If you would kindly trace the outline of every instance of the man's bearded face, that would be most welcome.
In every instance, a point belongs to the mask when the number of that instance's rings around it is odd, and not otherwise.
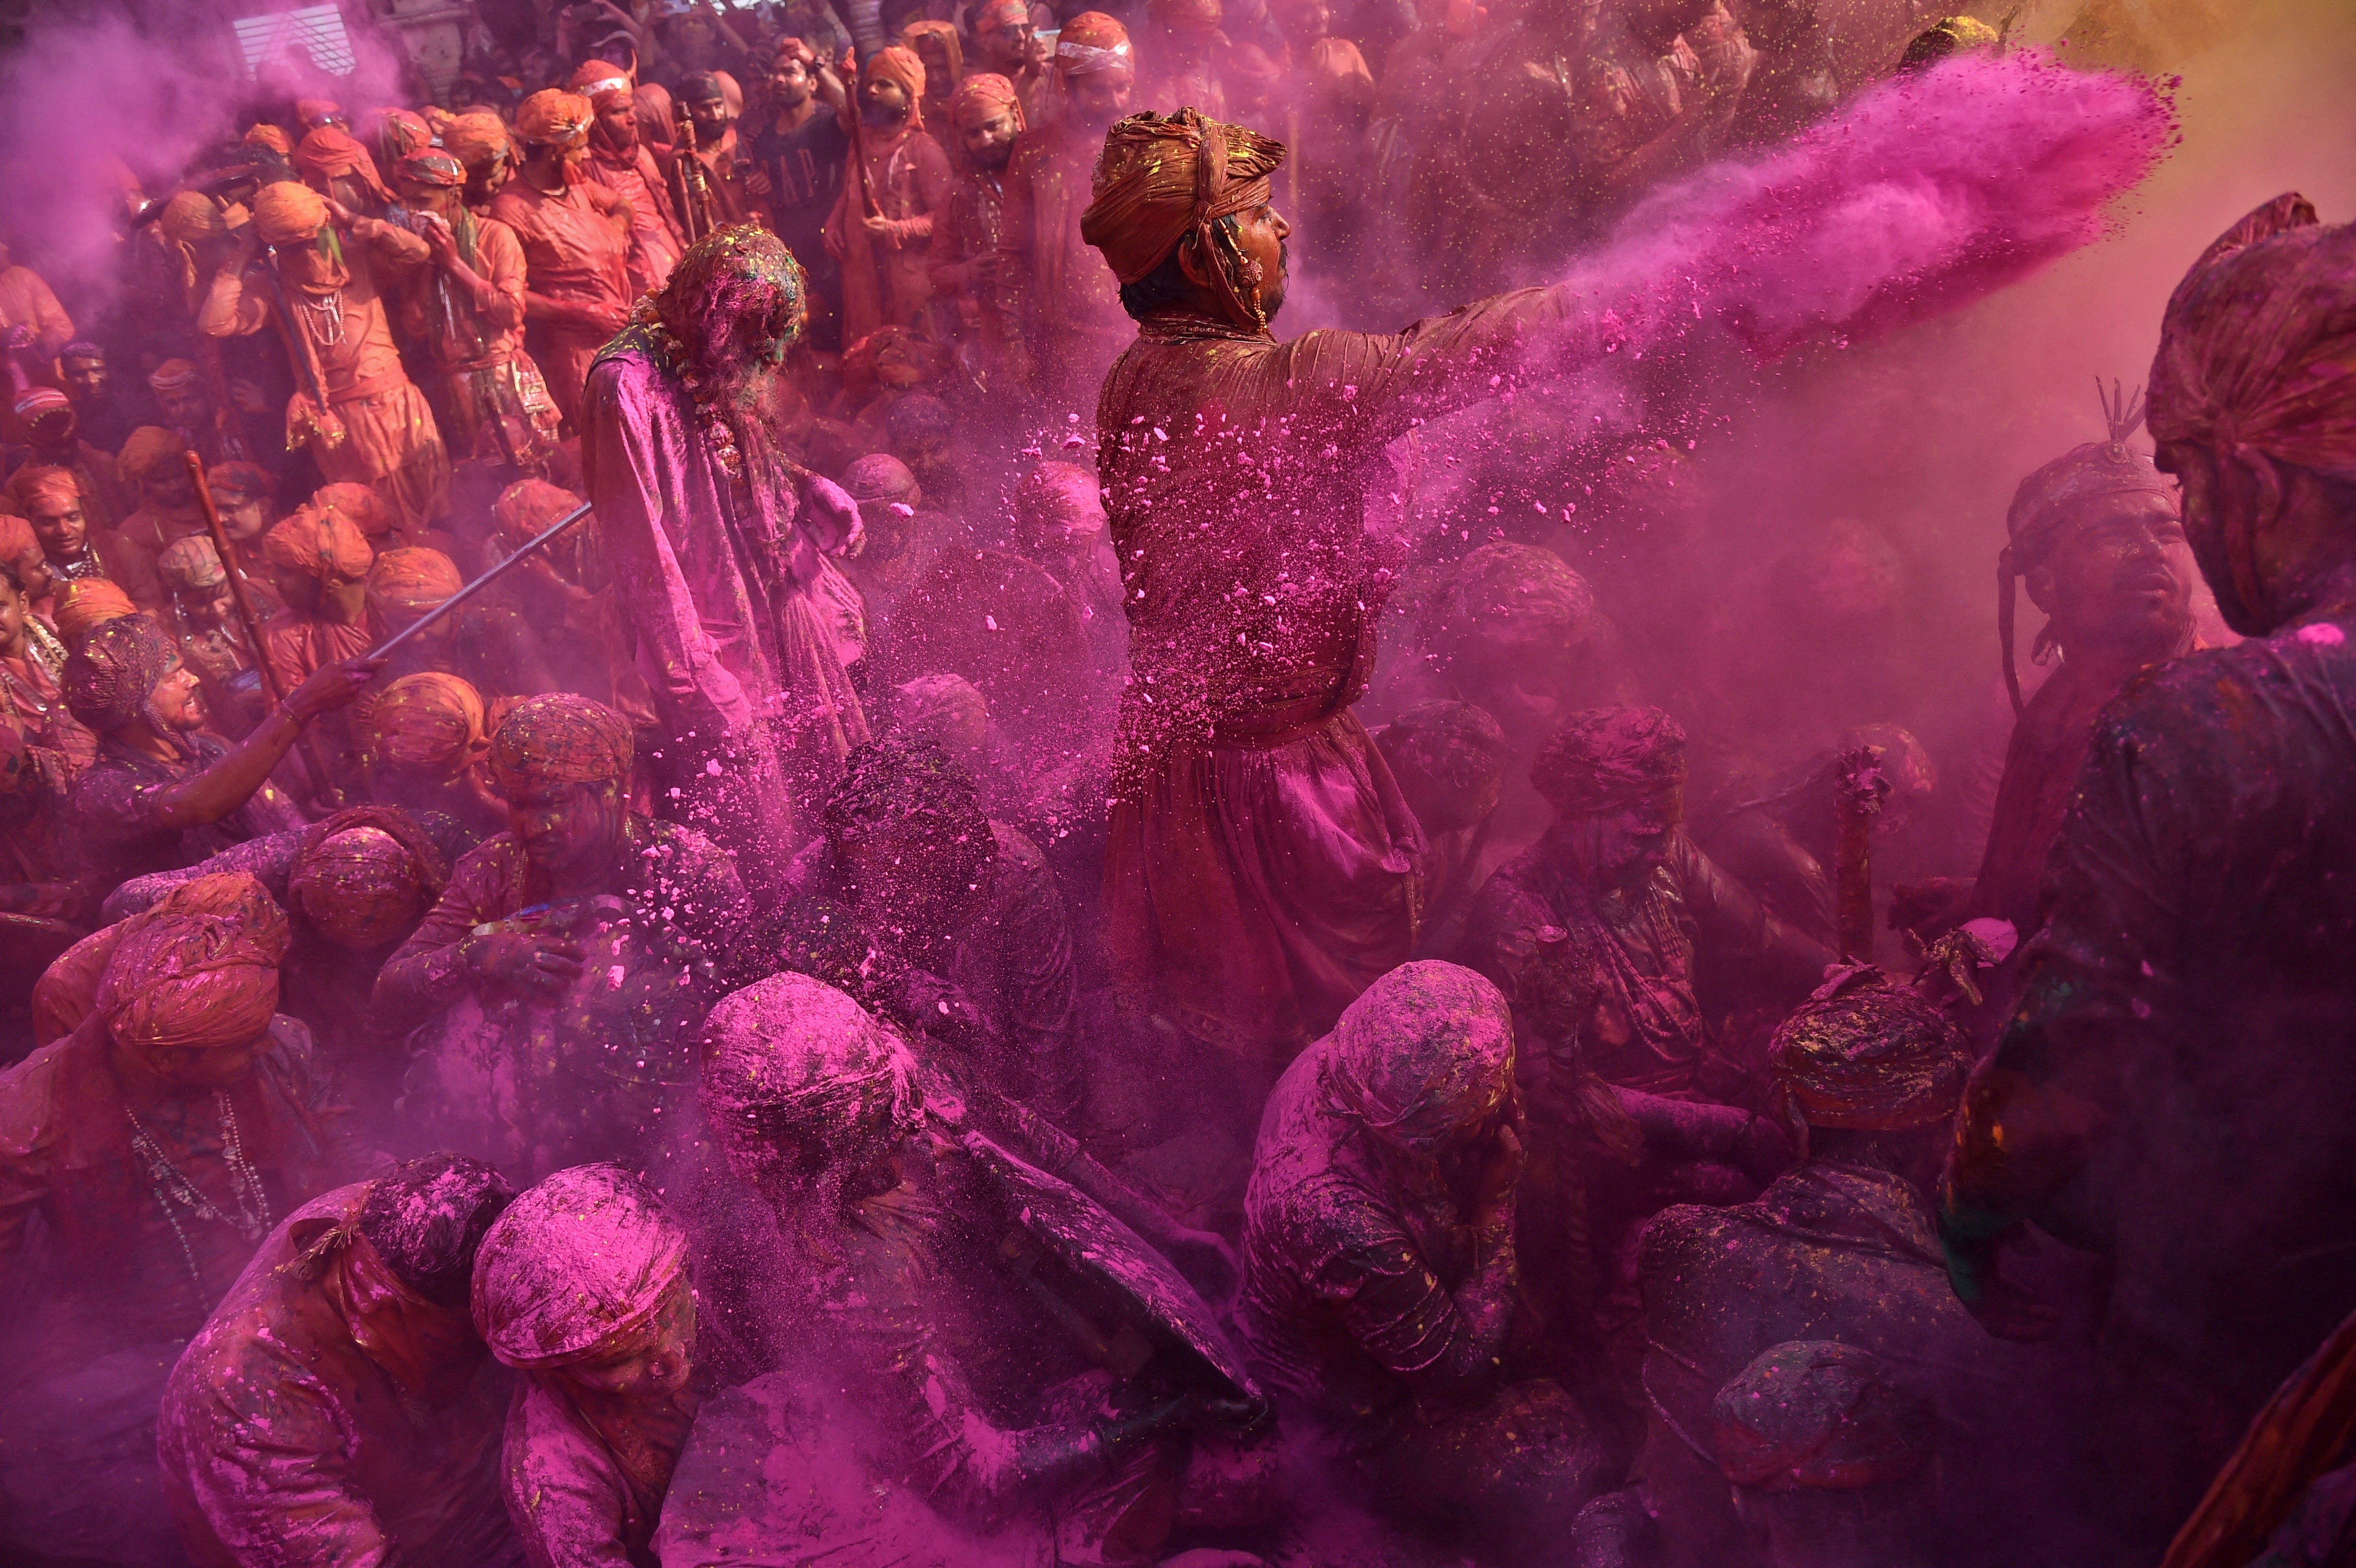
[[[977,48],[985,69],[1011,77],[1023,67],[1033,37],[1033,26],[1026,20],[1010,23],[995,30],[976,35]]]
[[[1129,112],[1134,88],[1134,72],[1124,67],[1111,67],[1066,78],[1072,108],[1080,123],[1098,129],[1106,128]]]
[[[1258,302],[1264,316],[1272,323],[1285,301],[1289,273],[1289,223],[1270,206],[1264,206],[1238,218],[1235,239],[1246,263],[1247,277],[1255,263],[1258,270]]]
[[[1683,815],[1683,786],[1673,783],[1626,803],[1571,820],[1589,870],[1599,885],[1629,888],[1640,883],[1665,862]]]
[[[614,100],[595,111],[595,122],[599,135],[606,146],[616,152],[626,155],[637,147],[638,132],[635,105],[628,98],[616,95]]]
[[[59,499],[46,495],[28,502],[28,521],[48,559],[57,561],[70,561],[82,555],[87,537],[87,525],[80,498]]]
[[[1001,110],[974,123],[960,123],[959,131],[966,151],[982,169],[993,171],[1003,169],[1010,161],[1017,132],[1013,115],[1010,111]]]
[[[2090,500],[2061,530],[2030,578],[2031,597],[2054,619],[2065,649],[2075,640],[2166,649],[2180,639],[2190,625],[2192,583],[2196,570],[2191,549],[2174,507],[2159,495],[2126,495]]]
[[[147,705],[155,720],[168,730],[184,732],[201,727],[207,718],[195,672],[177,660],[151,690]]]
[[[613,860],[623,842],[626,818],[625,797],[618,781],[526,786],[509,796],[509,827],[532,866],[547,875],[588,870]]]
[[[488,201],[507,184],[512,174],[509,155],[503,148],[480,164],[468,165],[466,198],[469,203],[477,205]]]
[[[883,129],[897,126],[908,119],[912,107],[912,102],[904,86],[896,80],[873,77],[862,85],[861,94],[863,117],[869,125]]]
[[[731,123],[724,96],[689,102],[688,109],[701,145],[709,145],[725,134]]]
[[[777,60],[769,78],[769,91],[773,103],[782,108],[797,108],[812,97],[814,87],[809,69],[798,57],[787,56]]]

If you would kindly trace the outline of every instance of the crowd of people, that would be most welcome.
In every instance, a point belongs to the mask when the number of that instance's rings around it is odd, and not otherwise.
[[[1762,677],[1638,632],[1642,554],[1602,562],[1569,541],[1674,534],[1701,368],[1657,367],[1644,429],[1580,430],[1547,387],[1622,347],[1552,274],[1668,180],[1796,135],[1876,82],[2016,47],[1992,25],[1889,0],[1840,23],[1762,0],[1447,3],[1163,0],[1099,12],[1009,0],[778,0],[757,7],[471,0],[465,69],[440,93],[270,61],[186,166],[124,176],[111,272],[58,283],[0,255],[0,1560],[31,1568],[1122,1563],[1617,1568],[1966,1568],[2029,1563],[2284,1568],[2356,1563],[2356,233],[2286,194],[2187,261],[2148,375],[2019,482],[1997,560],[2005,723],[1959,766],[1883,711],[1756,698]],[[1888,601],[1886,545],[1854,523],[1774,571],[1804,606]],[[1877,701],[1868,638],[1826,682]],[[1288,291],[1339,325],[1280,339]],[[2019,593],[2043,627],[2016,657]]]

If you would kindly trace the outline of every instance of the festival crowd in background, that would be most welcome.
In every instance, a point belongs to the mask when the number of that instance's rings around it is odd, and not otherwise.
[[[2286,195],[2187,262],[2145,391],[2115,389],[2018,485],[2000,558],[2003,712],[1977,749],[1923,744],[1869,631],[1902,613],[1888,543],[1857,524],[1772,569],[1788,636],[1829,633],[1819,689],[1771,692],[1726,636],[1668,634],[1638,552],[1591,559],[1580,538],[1672,538],[1698,487],[1669,371],[1641,429],[1585,432],[1537,396],[1504,401],[1476,443],[1431,440],[1579,307],[1543,281],[1668,180],[1797,135],[1873,84],[2014,49],[2001,25],[1882,0],[1833,23],[1782,0],[1160,0],[1099,10],[1000,0],[778,0],[756,6],[471,0],[456,85],[388,97],[286,59],[265,64],[216,142],[168,177],[125,176],[111,272],[50,279],[0,255],[0,1560],[40,1568],[1128,1563],[1757,1568],[2356,1563],[2356,234]],[[1336,329],[1276,339],[1286,293]],[[2015,657],[2019,597],[2044,620]]]

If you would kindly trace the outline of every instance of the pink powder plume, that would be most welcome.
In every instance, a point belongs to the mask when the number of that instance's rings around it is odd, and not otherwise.
[[[2140,182],[2175,139],[2176,117],[2158,87],[2129,75],[2077,71],[2027,51],[2001,59],[1969,55],[1880,83],[1808,132],[1755,162],[1722,161],[1655,192],[1629,214],[1605,246],[1579,261],[1567,282],[1607,308],[1610,338],[1640,352],[1713,321],[1768,357],[1816,331],[1877,331],[1967,304],[2100,237],[2105,205]]]

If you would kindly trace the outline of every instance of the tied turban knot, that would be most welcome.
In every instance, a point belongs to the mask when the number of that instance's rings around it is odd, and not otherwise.
[[[557,1368],[584,1359],[625,1353],[650,1335],[663,1308],[686,1281],[687,1237],[642,1179],[616,1164],[592,1164],[559,1171],[517,1198],[486,1232],[477,1253],[472,1285],[472,1317],[486,1344],[502,1364],[526,1371]]]
[[[309,241],[318,235],[329,223],[329,212],[324,198],[307,186],[289,181],[278,181],[262,187],[253,202],[253,220],[262,241],[272,246],[287,246]]]
[[[359,179],[380,201],[391,202],[391,195],[386,188],[371,155],[359,141],[343,130],[325,125],[307,133],[293,154],[292,163],[308,186],[324,190],[329,180],[339,177]]]
[[[92,1006],[119,1042],[153,1049],[204,1049],[248,1044],[263,1035],[276,1008],[280,987],[279,966],[290,943],[287,919],[258,880],[248,873],[234,872],[197,879],[187,887],[214,883],[126,920],[96,991]]]
[[[700,1097],[707,1116],[731,1157],[816,1146],[834,1162],[856,1166],[884,1155],[920,1124],[925,1105],[915,1059],[903,1039],[841,991],[806,975],[785,971],[723,998],[708,1016],[701,1034]]]
[[[590,100],[564,90],[551,88],[534,93],[525,100],[516,114],[516,132],[524,142],[568,149],[584,142],[594,113]]]
[[[337,944],[355,951],[381,947],[405,935],[446,885],[449,871],[442,854],[411,816],[396,808],[365,805],[338,812],[305,829],[288,872],[288,903]]]
[[[1470,969],[1444,962],[1419,960],[1383,976],[1344,1010],[1324,1049],[1319,1077],[1331,1107],[1388,1142],[1410,1148],[1431,1148],[1488,1121],[1507,1102],[1514,1069],[1512,1020],[1507,1003],[1493,983]]]
[[[375,554],[359,528],[340,514],[314,506],[304,506],[271,528],[262,540],[262,555],[270,564],[305,574],[327,583],[349,583],[366,579]]]
[[[1914,991],[1868,967],[1838,974],[1777,1026],[1768,1050],[1777,1114],[1804,1151],[1809,1126],[1869,1131],[1901,1131],[1942,1125],[1953,1120],[1974,1060],[1961,1031],[1943,1012]]]
[[[461,677],[436,670],[404,677],[388,685],[370,708],[366,721],[372,739],[371,751],[376,757],[402,766],[436,772],[446,782],[476,761],[487,745],[485,704],[474,687]]]
[[[490,758],[494,776],[510,795],[533,787],[620,781],[628,775],[634,753],[634,736],[627,719],[605,705],[575,693],[546,693],[526,699],[505,716],[493,737]]]
[[[948,100],[948,113],[953,128],[961,131],[977,126],[1000,114],[1011,114],[1018,132],[1025,128],[1025,120],[1018,92],[1013,83],[1005,76],[987,71],[965,76]]]
[[[60,639],[72,649],[97,627],[118,621],[140,619],[136,606],[118,585],[107,579],[92,578],[71,581],[59,591],[54,603],[54,620]],[[168,659],[156,668],[147,688],[170,667]],[[108,728],[93,723],[92,728]]]
[[[461,162],[469,171],[477,171],[509,153],[512,142],[507,126],[496,113],[477,112],[458,115],[443,132],[442,148]]]
[[[1243,127],[1208,120],[1189,107],[1165,117],[1148,112],[1125,118],[1110,130],[1093,177],[1093,201],[1081,217],[1082,238],[1100,251],[1121,284],[1135,283],[1149,275],[1191,234],[1229,313],[1239,325],[1265,327],[1257,303],[1247,304],[1215,247],[1215,225],[1222,219],[1264,207],[1271,200],[1270,176],[1287,154],[1282,144]]]
[[[1133,47],[1127,32],[1120,23],[1106,14],[1090,11],[1071,17],[1060,30],[1054,58],[1059,75],[1068,79],[1108,69],[1134,70]]]
[[[463,586],[457,568],[444,552],[425,548],[397,548],[379,554],[369,571],[366,593],[369,602],[381,612],[422,613],[451,598]]]
[[[1869,1351],[1837,1341],[1789,1341],[1762,1353],[1719,1390],[1712,1404],[1713,1445],[1721,1470],[1733,1484],[1766,1491],[1855,1489],[1904,1478],[1920,1469],[1932,1455],[1937,1418],[1931,1402],[1905,1386],[1897,1367]]]
[[[381,496],[370,485],[348,481],[326,485],[312,495],[311,505],[321,511],[339,517],[349,523],[372,543],[392,532],[393,516]]]
[[[1615,706],[1589,709],[1575,715],[1541,750],[1531,769],[1531,783],[1554,809],[1565,816],[1594,815],[1625,806],[1687,780],[1686,733],[1675,720],[1655,707]]]
[[[199,535],[177,539],[156,558],[156,571],[168,590],[179,593],[198,593],[224,585],[228,576],[213,541]]]
[[[142,426],[131,432],[116,457],[118,476],[126,485],[140,486],[162,464],[178,462],[188,448],[182,437],[174,431],[154,426]]]

